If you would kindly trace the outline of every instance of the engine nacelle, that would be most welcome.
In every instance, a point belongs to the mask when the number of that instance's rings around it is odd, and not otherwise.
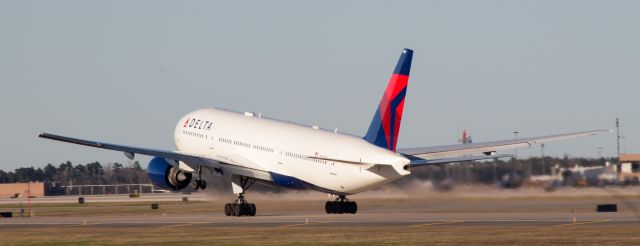
[[[180,190],[188,186],[192,179],[192,173],[186,172],[178,168],[173,166],[167,162],[164,158],[158,157],[154,157],[149,163],[147,169],[148,177],[155,185],[164,189],[171,190]]]

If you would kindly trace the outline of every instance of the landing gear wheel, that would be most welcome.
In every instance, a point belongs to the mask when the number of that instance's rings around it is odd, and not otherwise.
[[[224,212],[226,216],[231,216],[231,205],[232,204],[229,203],[225,204],[224,208]]]
[[[255,204],[251,203],[249,203],[241,196],[239,196],[238,200],[237,200],[233,203],[229,203],[225,204],[224,211],[225,215],[228,216],[255,216],[257,211]]]
[[[256,181],[255,179],[247,177],[238,176],[234,176],[232,179],[232,185],[234,185],[234,193],[237,189],[241,192],[236,194],[238,195],[236,200],[232,203],[225,204],[225,215],[230,216],[255,216],[257,211],[255,204],[247,202],[244,197],[244,191],[248,190]],[[206,183],[203,183],[203,186],[206,187]],[[236,187],[240,185],[240,189]]]
[[[325,205],[325,209],[328,214],[333,214],[340,213],[340,206],[339,202],[333,201],[327,201]]]
[[[357,203],[355,202],[351,202],[351,208],[350,213],[352,214],[356,214],[357,212],[358,206],[357,208]]]
[[[337,212],[338,214],[342,214],[346,211],[346,207],[347,207],[345,202],[334,202],[335,204],[335,208],[336,206]]]
[[[249,216],[255,216],[257,209],[256,211],[256,207],[255,204],[251,203],[250,206],[250,211]]]
[[[193,184],[195,190],[202,189],[202,190],[206,189],[207,185],[205,180],[195,180]]]
[[[232,215],[238,217],[242,215],[242,214],[241,211],[242,213],[241,206],[238,204],[233,204],[233,211]]]
[[[327,214],[344,214],[342,213],[356,214],[357,212],[357,203],[352,201],[348,201],[345,196],[340,196],[340,197],[335,200],[337,201],[327,201],[325,205],[325,210]]]

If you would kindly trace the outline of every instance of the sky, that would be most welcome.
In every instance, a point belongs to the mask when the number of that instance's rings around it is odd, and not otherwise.
[[[122,153],[73,145],[36,138],[39,131],[133,146],[174,149],[173,130],[180,117],[195,109],[211,107],[257,112],[270,117],[323,127],[364,136],[402,48],[412,48],[415,52],[398,143],[399,148],[455,144],[463,129],[467,129],[475,142],[514,138],[514,131],[525,137],[595,129],[614,129],[615,118],[621,118],[622,151],[640,153],[640,114],[637,106],[640,72],[640,1],[241,1],[0,1],[0,169],[9,170],[23,166],[42,167],[48,163],[129,162]],[[558,156],[594,157],[616,155],[616,134],[601,135],[546,144],[545,155]],[[518,149],[518,158],[540,156],[540,147]],[[148,162],[148,157],[136,157],[142,162]]]

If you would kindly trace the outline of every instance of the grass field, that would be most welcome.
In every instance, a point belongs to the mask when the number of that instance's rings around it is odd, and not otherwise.
[[[305,227],[245,228],[205,228],[201,229],[188,227],[152,228],[92,228],[88,226],[30,229],[1,229],[0,236],[2,245],[24,245],[115,244],[172,245],[283,245],[448,245],[612,245],[637,245],[640,241],[640,226],[622,227],[593,227],[584,225],[559,228],[543,227],[490,227],[468,226],[441,226],[413,228],[397,227],[368,227],[364,228],[344,227],[318,228]]]
[[[115,216],[138,215],[160,215],[164,213],[178,214],[183,213],[205,213],[222,211],[220,208],[211,206],[211,203],[198,201],[194,202],[138,202],[134,200],[130,202],[113,202],[91,203],[89,202],[84,204],[72,203],[44,204],[33,204],[31,207],[36,217],[45,217],[84,216]],[[4,204],[0,206],[0,210],[5,211],[12,211],[16,214],[19,209],[19,205],[13,204]],[[155,210],[150,209],[152,203],[159,203],[159,209]]]

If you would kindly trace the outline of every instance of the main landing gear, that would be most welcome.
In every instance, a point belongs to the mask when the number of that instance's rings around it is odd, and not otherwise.
[[[256,216],[256,208],[255,204],[247,202],[244,197],[244,191],[248,190],[257,180],[251,178],[239,176],[232,176],[232,186],[234,194],[238,194],[238,198],[232,203],[225,204],[224,208],[224,212],[226,216]]]
[[[331,214],[344,214],[342,213],[356,214],[357,210],[357,203],[353,201],[349,201],[346,197],[345,195],[339,195],[339,197],[334,201],[327,201],[325,205],[325,209],[326,213]]]
[[[237,199],[233,203],[229,203],[225,204],[224,208],[224,212],[226,216],[255,216],[256,212],[256,208],[255,204],[251,203],[248,203],[244,198],[243,194],[240,194]]]

